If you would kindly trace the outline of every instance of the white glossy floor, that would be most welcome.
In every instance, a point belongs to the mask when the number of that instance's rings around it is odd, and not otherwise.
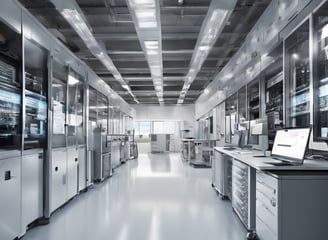
[[[211,187],[211,169],[195,169],[180,160],[180,154],[157,154],[153,155],[141,154],[138,160],[132,160],[118,169],[112,178],[91,188],[88,192],[80,195],[63,208],[59,210],[52,216],[50,225],[33,228],[24,236],[22,240],[185,240],[203,239],[208,240],[238,240],[245,239],[246,231],[232,211],[230,202],[220,200]]]

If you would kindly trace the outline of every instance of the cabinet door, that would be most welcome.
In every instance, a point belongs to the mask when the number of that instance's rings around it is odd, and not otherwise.
[[[86,188],[87,180],[87,167],[86,154],[86,150],[85,146],[80,146],[78,149],[78,168],[79,186],[79,191],[81,191]],[[89,177],[88,179],[90,179]]]
[[[52,190],[51,188],[52,194],[52,199],[51,210],[52,212],[62,205],[66,202],[67,191],[66,187],[67,177],[66,168],[67,170],[66,161],[66,148],[61,148],[52,151]]]
[[[43,216],[43,152],[39,153],[28,155],[22,157],[22,229],[24,233],[28,224],[39,218]]]
[[[67,200],[71,199],[73,197],[77,194],[78,190],[78,152],[76,148],[74,147],[67,149]]]
[[[0,160],[0,223],[0,239],[6,240],[10,240],[15,238],[19,235],[20,219],[20,181],[20,169],[19,164],[20,160],[18,156],[17,158],[11,158],[13,159]]]

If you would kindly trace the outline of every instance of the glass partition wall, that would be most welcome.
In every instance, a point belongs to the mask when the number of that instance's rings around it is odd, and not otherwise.
[[[285,119],[286,127],[308,127],[310,124],[310,74],[309,41],[309,20],[307,20],[285,40],[285,98],[286,104]]]
[[[313,42],[314,62],[313,66],[314,74],[314,136],[315,140],[323,141],[328,141],[328,19],[327,15],[328,9],[328,3],[326,3],[315,13],[314,18]]]
[[[259,79],[256,79],[251,82],[251,83],[247,85],[247,99],[248,105],[247,103],[248,109],[248,120],[254,120],[259,118],[260,114],[260,92]]]
[[[231,140],[234,134],[235,130],[237,130],[237,106],[238,98],[237,93],[228,98],[225,103],[226,108],[225,115],[225,142],[227,143],[231,143]]]
[[[21,125],[22,119],[22,97],[21,61],[21,35],[14,32],[2,22],[0,22],[0,34],[1,38],[0,43],[0,152],[5,152],[6,154],[1,154],[0,158],[6,157],[11,150],[14,155],[19,154],[21,149],[21,135],[22,129]]]
[[[25,58],[25,118],[24,141],[24,150],[39,148],[43,148],[46,146],[47,112],[47,96],[48,88],[47,83],[48,75],[47,66],[48,52],[42,48],[28,40],[24,38],[25,44],[24,52]]]
[[[67,87],[68,69],[65,65],[58,62],[54,60],[53,63],[53,68],[52,91],[52,110],[53,117],[52,136],[52,148],[66,147],[66,113]]]

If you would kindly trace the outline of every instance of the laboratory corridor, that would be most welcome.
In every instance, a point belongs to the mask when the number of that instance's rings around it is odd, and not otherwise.
[[[138,160],[131,160],[116,170],[111,178],[90,188],[87,194],[80,194],[72,200],[75,204],[68,204],[55,212],[51,218],[51,223],[46,226],[39,226],[28,231],[23,240],[143,240],[179,240],[186,239],[191,240],[195,239],[214,240],[240,240],[245,238],[246,231],[238,218],[232,211],[230,201],[222,201],[211,187],[211,169],[196,169],[181,161],[180,154],[171,153],[169,154],[140,154]]]

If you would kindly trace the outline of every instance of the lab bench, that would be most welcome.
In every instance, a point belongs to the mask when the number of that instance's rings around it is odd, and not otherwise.
[[[305,160],[302,166],[274,166],[268,163],[273,161],[272,157],[261,157],[262,152],[242,149],[227,150],[222,147],[215,147],[213,166],[213,184],[219,193],[226,192],[223,188],[232,188],[231,200],[233,209],[249,232],[255,231],[259,240],[305,240],[310,239],[323,240],[327,238],[328,234],[328,230],[324,225],[328,220],[328,162],[323,160]],[[217,184],[216,178],[221,180],[220,184]],[[222,168],[217,168],[218,164]],[[232,174],[227,174],[230,170]],[[228,165],[230,160],[232,164]]]

